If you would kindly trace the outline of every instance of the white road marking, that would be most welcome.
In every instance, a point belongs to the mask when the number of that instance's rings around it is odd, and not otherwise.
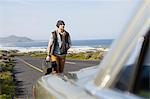
[[[74,62],[66,62],[64,63],[73,64],[77,64]]]

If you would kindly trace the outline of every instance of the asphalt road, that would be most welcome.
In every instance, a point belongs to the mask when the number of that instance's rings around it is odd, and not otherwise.
[[[17,86],[17,95],[18,99],[32,99],[32,87],[35,82],[42,76],[43,76],[43,73],[41,71],[42,62],[45,60],[40,58],[35,58],[24,56],[20,57],[16,57],[16,64],[14,68],[15,80],[16,78]],[[66,60],[65,69],[64,67],[64,72],[76,71],[81,69],[84,68],[97,65],[98,63],[99,65],[99,61],[88,61],[72,60]]]

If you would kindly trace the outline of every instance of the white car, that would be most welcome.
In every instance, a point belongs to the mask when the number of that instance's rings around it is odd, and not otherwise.
[[[113,44],[110,49],[106,56],[98,66],[94,66],[89,68],[82,69],[79,71],[70,73],[67,75],[49,75],[41,77],[34,86],[34,92],[33,97],[36,99],[131,99],[150,98],[150,0],[143,0],[139,7],[139,8],[136,14],[133,18],[128,26],[123,33],[121,33],[120,37],[113,42]]]

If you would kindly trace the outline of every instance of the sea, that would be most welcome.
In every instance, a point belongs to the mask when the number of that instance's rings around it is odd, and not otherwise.
[[[47,48],[48,42],[48,40],[33,40],[35,41],[25,42],[18,42],[12,43],[14,42],[10,43],[0,43],[0,48],[11,48],[15,49],[16,47],[16,49],[23,48]],[[82,47],[86,46],[93,47],[103,47],[107,48],[110,47],[111,43],[112,45],[113,39],[99,39],[97,40],[73,40],[72,42],[72,46],[75,47]]]

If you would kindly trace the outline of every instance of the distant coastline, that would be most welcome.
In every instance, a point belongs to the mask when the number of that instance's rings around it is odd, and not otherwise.
[[[33,41],[33,40],[27,37],[21,37],[13,35],[6,37],[0,37],[0,43],[11,43],[24,42],[29,42]]]
[[[45,52],[47,49],[48,40],[33,40],[29,38],[25,37],[12,36],[8,36],[10,37],[6,37],[2,39],[6,41],[0,42],[0,50],[18,50],[20,52],[29,52],[40,51]],[[108,51],[109,48],[113,41],[113,39],[98,39],[94,40],[73,40],[72,42],[72,46],[69,50],[69,53],[73,53],[86,52],[92,51],[93,52],[98,50],[107,51]],[[13,40],[15,41],[10,41]]]
[[[103,55],[104,52],[108,52],[109,51],[109,47],[113,41],[112,39],[100,39],[98,40],[73,40],[72,42],[72,46],[68,51],[68,53],[67,58],[72,59],[79,59],[83,60],[92,59],[101,59]],[[7,42],[9,38],[10,39],[12,39],[8,41],[10,42],[1,43],[0,41],[0,50],[14,51],[18,53],[19,54],[27,55],[34,54],[33,56],[38,57],[42,55],[44,57],[46,57],[47,48],[48,40],[30,40],[32,39],[25,37],[21,37],[11,36],[6,38],[5,38]],[[10,41],[12,40],[15,39],[15,41],[11,42]],[[36,56],[35,54],[36,52]],[[23,41],[20,41],[21,40]]]
[[[9,47],[24,48],[43,48],[47,47],[48,41],[49,40],[41,40],[43,41],[39,40],[33,40],[31,41],[17,42],[6,42],[4,43],[0,42],[0,47]],[[72,42],[72,46],[79,47],[79,46],[82,47],[82,46],[85,47],[83,46],[98,47],[108,47],[112,44],[113,40],[111,39],[104,39],[106,40],[101,39],[99,40],[73,40]]]

